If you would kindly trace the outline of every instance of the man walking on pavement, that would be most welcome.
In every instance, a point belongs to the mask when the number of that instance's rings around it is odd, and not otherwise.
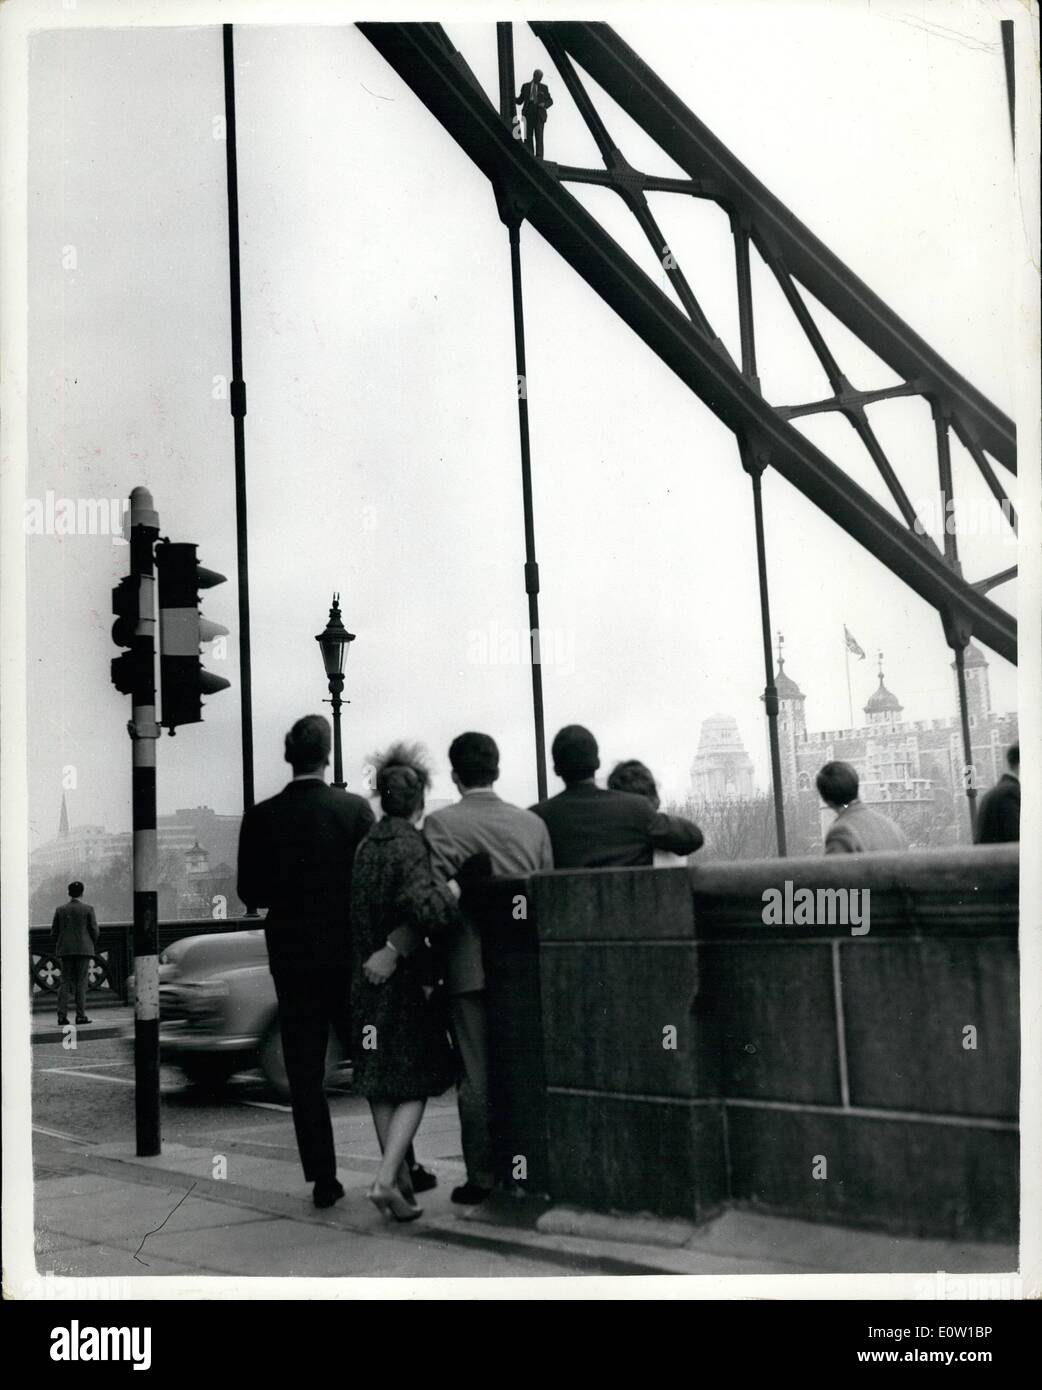
[[[536,68],[530,82],[526,83],[516,100],[516,104],[521,106],[525,125],[525,145],[530,152],[534,152],[537,158],[543,159],[543,134],[548,108],[554,104],[546,85],[542,83],[543,72]]]
[[[285,756],[294,776],[279,794],[246,810],[241,825],[238,862],[238,894],[244,902],[269,909],[264,925],[270,965],[278,1000],[280,1026],[297,1142],[306,1181],[314,1183],[313,1200],[316,1207],[329,1207],[345,1194],[337,1178],[333,1131],[324,1083],[330,1028],[347,1047],[351,1037],[349,1012],[351,953],[349,911],[354,853],[375,819],[366,799],[325,784],[331,742],[330,725],[323,715],[309,715],[298,720],[285,737]]]
[[[89,963],[95,953],[99,937],[99,931],[93,907],[83,902],[84,884],[74,880],[68,886],[69,902],[58,907],[55,912],[51,930],[51,945],[61,964],[61,973],[57,1005],[57,1021],[60,1026],[68,1024],[68,1005],[70,991],[74,992],[76,1008],[75,1023],[84,1026],[93,1022],[86,1014],[86,997]]]
[[[428,815],[423,827],[436,877],[449,880],[464,860],[476,854],[487,854],[492,876],[517,876],[554,868],[549,835],[543,822],[530,812],[503,801],[492,788],[499,775],[499,749],[488,734],[469,732],[458,735],[449,748],[452,779],[462,796],[459,802]],[[493,1159],[488,1110],[488,1075],[485,984],[479,931],[468,918],[463,897],[463,926],[447,940],[446,980],[449,993],[453,1033],[464,1066],[458,1094],[462,1144],[467,1180],[450,1194],[454,1203],[471,1206],[484,1200],[493,1188]]]

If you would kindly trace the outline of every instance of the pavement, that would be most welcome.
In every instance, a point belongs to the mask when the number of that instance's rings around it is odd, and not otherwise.
[[[89,1006],[92,1024],[79,1026],[84,1034],[96,1040],[107,1039],[125,1036],[128,1030],[132,1030],[134,1022],[134,1007],[120,1002],[112,1004],[91,1002]],[[66,1035],[66,1030],[57,1024],[54,1008],[51,1004],[45,1010],[42,1006],[34,1008],[31,1019],[31,1040],[33,1044],[62,1042]]]
[[[361,1109],[335,1116],[334,1131],[345,1198],[330,1210],[315,1210],[300,1171],[290,1115],[283,1105],[270,1104],[262,1117],[212,1141],[165,1142],[159,1157],[137,1158],[131,1142],[91,1142],[53,1127],[35,1126],[37,1266],[44,1276],[146,1276],[169,1275],[387,1277],[397,1278],[595,1275],[733,1275],[851,1273],[1009,1272],[1018,1264],[1014,1246],[907,1239],[732,1209],[704,1225],[640,1216],[594,1214],[500,1193],[476,1209],[457,1208],[449,1201],[450,1188],[463,1179],[456,1108],[450,1096],[430,1104],[417,1142],[421,1157],[439,1176],[439,1188],[421,1196],[425,1217],[402,1227],[381,1216],[365,1197],[379,1159],[370,1119]]]

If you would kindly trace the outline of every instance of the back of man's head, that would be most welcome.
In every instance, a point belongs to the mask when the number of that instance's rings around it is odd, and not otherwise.
[[[70,898],[75,899],[81,898],[84,892],[84,886],[82,882],[78,881],[73,881],[68,884],[67,892]]]
[[[465,732],[454,739],[449,748],[449,760],[460,784],[465,788],[487,787],[492,785],[499,776],[499,752],[497,744],[491,736],[478,732]]]
[[[535,69],[533,75],[534,80],[539,81],[543,78],[543,74],[542,70]]]
[[[551,749],[555,773],[568,785],[592,778],[600,765],[598,745],[592,733],[581,725],[570,725],[561,729],[554,738]]]
[[[291,766],[295,775],[320,771],[327,764],[331,745],[331,734],[329,722],[323,715],[312,714],[297,720],[285,737],[285,759]]]
[[[1019,740],[1011,745],[1007,751],[1007,759],[1010,769],[1015,773],[1019,773],[1020,762],[1019,749]]]
[[[840,806],[845,805],[857,799],[859,784],[858,774],[850,764],[840,761],[833,761],[824,765],[817,775],[816,782],[817,788],[823,800],[831,806]]]

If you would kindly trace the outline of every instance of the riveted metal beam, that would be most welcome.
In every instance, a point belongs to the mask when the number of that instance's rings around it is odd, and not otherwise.
[[[737,436],[756,434],[767,448],[772,466],[934,608],[957,607],[970,623],[975,637],[1010,661],[1016,660],[1016,619],[954,574],[929,538],[905,527],[766,403],[741,373],[656,285],[561,184],[554,173],[513,140],[496,107],[468,82],[459,80],[460,68],[435,33],[439,26],[365,22],[358,26],[495,186],[502,208],[503,189],[508,189],[512,202],[560,255]],[[972,415],[1002,447],[1012,446],[1012,434],[1004,443],[989,404]]]
[[[984,448],[1011,471],[1016,471],[1015,424],[944,360],[781,203],[684,104],[644,61],[606,23],[534,22],[530,26],[539,37],[552,30],[553,39],[693,178],[716,177],[725,186],[724,201],[748,214],[756,240],[773,242],[787,268],[828,308],[905,380],[922,378],[926,390],[969,424]]]

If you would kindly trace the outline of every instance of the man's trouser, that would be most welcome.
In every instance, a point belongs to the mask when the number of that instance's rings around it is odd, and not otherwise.
[[[345,964],[339,968],[332,962],[310,955],[272,961],[272,973],[278,998],[280,1027],[298,1148],[306,1182],[329,1182],[336,1177],[336,1160],[331,1119],[324,1087],[327,1050],[332,1027],[345,1049],[351,1049],[350,1012],[350,978]]]
[[[77,1016],[86,1016],[86,999],[89,963],[92,957],[80,955],[68,956],[62,955],[61,960],[61,973],[58,993],[57,1010],[59,1018],[67,1017],[70,991],[74,993]]]
[[[462,1145],[468,1181],[478,1186],[489,1188],[493,1185],[493,1163],[488,1108],[488,1082],[486,996],[483,990],[458,994],[451,997],[452,1029],[461,1060],[463,1072],[458,1091],[458,1104],[461,1126]]]
[[[535,153],[538,158],[543,159],[543,141],[545,121],[545,115],[541,114],[537,117],[525,118],[525,145],[528,150]]]

